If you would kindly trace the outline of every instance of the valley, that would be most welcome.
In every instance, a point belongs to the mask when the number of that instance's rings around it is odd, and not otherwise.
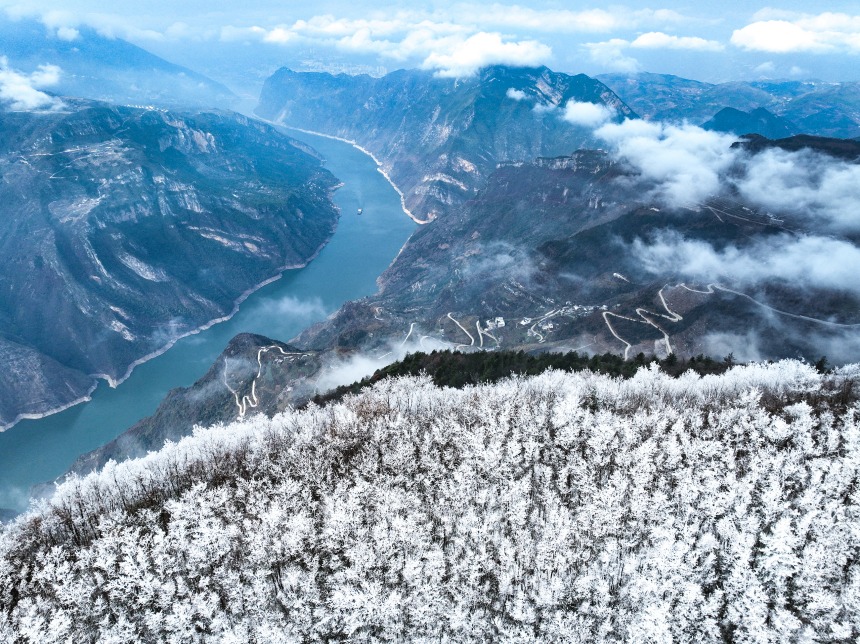
[[[139,3],[104,5],[86,0],[0,1],[0,641],[8,644],[390,642],[748,643],[860,641],[860,67],[860,13],[846,6],[650,3],[587,5],[530,0],[515,4],[364,2]]]
[[[0,376],[0,428],[61,409],[90,395],[98,378],[116,386],[138,365],[162,352],[179,338],[232,315],[239,300],[286,270],[302,267],[319,252],[334,230],[338,214],[329,200],[336,181],[312,154],[266,126],[236,115],[209,113],[185,115],[78,101],[73,109],[44,116],[18,112],[0,113],[0,131],[6,133],[0,144],[0,199],[11,216],[3,218],[0,269],[5,284],[0,296],[0,353],[9,367]]]
[[[136,367],[129,377],[114,389],[101,382],[86,403],[38,420],[23,420],[0,434],[0,507],[24,509],[31,487],[62,475],[77,458],[99,448],[117,458],[140,449],[145,451],[163,443],[165,433],[149,443],[145,440],[123,443],[120,451],[113,442],[122,432],[155,413],[161,402],[167,400],[175,412],[164,428],[177,440],[191,428],[174,405],[179,392],[172,390],[188,386],[204,377],[236,335],[248,363],[236,360],[237,376],[246,377],[241,364],[255,365],[258,348],[273,342],[260,339],[261,335],[277,338],[292,338],[308,325],[322,319],[346,301],[374,293],[378,276],[391,262],[416,226],[401,211],[399,198],[366,155],[345,144],[301,134],[304,143],[314,146],[326,159],[325,166],[335,172],[344,185],[333,192],[333,203],[343,214],[330,241],[306,268],[289,272],[250,295],[230,319],[177,341],[168,351]],[[225,393],[221,406],[198,396],[192,403],[212,406],[211,417],[226,417],[237,412],[236,403],[223,383],[223,361],[211,376],[218,393]],[[358,202],[366,204],[362,217],[355,215]],[[251,342],[241,340],[243,333],[257,334]],[[268,398],[270,393],[258,387],[258,394]],[[197,411],[186,418],[207,416]],[[237,354],[227,349],[227,357]],[[274,355],[264,354],[264,361]]]

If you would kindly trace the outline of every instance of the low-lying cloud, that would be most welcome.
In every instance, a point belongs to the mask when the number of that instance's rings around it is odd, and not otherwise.
[[[371,375],[377,370],[395,362],[404,359],[408,354],[420,351],[427,352],[434,350],[451,349],[453,345],[434,338],[427,338],[422,342],[421,338],[425,337],[423,331],[413,326],[409,331],[409,335],[400,342],[393,341],[388,345],[387,350],[378,349],[374,354],[363,352],[357,353],[345,358],[336,358],[330,361],[323,369],[316,383],[316,387],[319,392],[325,392],[342,385],[351,384]]]
[[[551,48],[535,40],[509,41],[503,38],[501,34],[495,33],[479,32],[458,43],[449,52],[434,51],[427,56],[422,64],[422,68],[436,70],[436,74],[441,77],[460,77],[472,75],[482,68],[490,65],[499,64],[518,66],[536,66],[549,61],[552,55]]]
[[[562,118],[566,121],[577,126],[593,128],[601,126],[616,117],[616,112],[610,107],[605,105],[588,102],[581,102],[571,99],[565,105]]]
[[[817,229],[833,235],[860,231],[860,165],[808,150],[788,151],[776,148],[753,154],[732,145],[738,139],[734,135],[711,131],[687,124],[670,124],[640,120],[627,120],[621,123],[606,123],[595,130],[595,136],[607,143],[616,159],[624,163],[642,183],[642,189],[647,197],[670,207],[692,207],[712,197],[741,197],[745,202],[772,213],[791,216],[793,225],[805,230]]]
[[[860,165],[838,161],[809,151],[789,152],[777,148],[756,155],[746,162],[744,175],[735,182],[740,194],[753,203],[775,212],[807,213],[834,230],[843,231],[860,231]]]
[[[610,144],[616,156],[626,161],[644,179],[654,184],[651,196],[669,205],[681,206],[697,202],[721,191],[722,177],[735,160],[738,153],[730,147],[737,137],[709,131],[691,125],[675,125],[639,120],[627,120],[622,123],[607,123],[595,131],[596,136]]]
[[[57,84],[60,78],[61,70],[57,65],[41,65],[34,71],[28,74],[12,69],[6,57],[0,55],[0,102],[10,109],[18,111],[50,110],[62,107],[62,101],[40,90]]]
[[[655,274],[673,274],[702,283],[714,282],[737,288],[752,287],[765,282],[779,282],[797,288],[833,289],[860,295],[860,249],[849,241],[815,235],[793,236],[785,234],[758,239],[743,247],[731,245],[719,250],[706,241],[685,238],[676,232],[667,232],[647,241],[638,239],[633,242],[632,252],[646,270]]]

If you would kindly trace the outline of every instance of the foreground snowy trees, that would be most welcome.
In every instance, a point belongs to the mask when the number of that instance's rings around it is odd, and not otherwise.
[[[421,377],[386,381],[341,403],[203,430],[157,453],[64,484],[53,498],[0,535],[0,642],[193,642],[412,641],[849,642],[860,636],[860,368],[853,366],[825,376],[798,362],[736,367],[724,376],[670,378],[655,369],[642,369],[632,380],[557,372],[462,390],[439,389]]]

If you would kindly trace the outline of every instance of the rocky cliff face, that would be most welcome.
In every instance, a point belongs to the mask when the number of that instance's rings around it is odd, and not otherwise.
[[[227,113],[178,114],[81,102],[64,114],[0,113],[0,276],[0,362],[9,366],[0,376],[0,426],[7,426],[21,415],[39,415],[85,396],[99,376],[114,382],[124,377],[132,364],[199,326],[231,313],[238,297],[288,267],[304,265],[333,232],[337,214],[328,196],[336,181],[311,155],[267,126]]]
[[[570,76],[543,68],[512,68],[496,66],[484,69],[476,77],[464,79],[439,79],[428,72],[400,70],[381,78],[296,72],[282,68],[266,81],[256,113],[288,126],[311,130],[355,141],[375,155],[391,178],[404,193],[406,206],[420,220],[431,220],[450,211],[475,195],[499,162],[565,154],[592,142],[590,131],[562,120],[563,109],[569,100],[604,105],[619,119],[636,115],[605,85],[585,75]]]

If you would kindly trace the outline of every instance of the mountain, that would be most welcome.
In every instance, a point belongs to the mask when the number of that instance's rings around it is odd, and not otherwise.
[[[119,38],[107,37],[88,27],[79,27],[64,38],[41,23],[33,20],[11,20],[0,18],[0,57],[6,57],[10,67],[20,72],[31,73],[41,65],[57,65],[60,69],[59,82],[48,89],[57,94],[134,105],[153,105],[165,107],[229,107],[238,99],[228,88],[202,75],[167,61],[145,50]]]
[[[804,135],[798,135],[774,140],[755,134],[751,134],[744,137],[733,145],[756,153],[769,149],[779,149],[791,152],[806,150],[816,152],[831,157],[851,162],[860,162],[860,141]]]
[[[329,198],[336,181],[306,148],[261,123],[234,114],[205,112],[186,114],[67,100],[67,111],[46,113],[0,112],[0,277],[0,363],[0,426],[7,426],[23,416],[44,414],[84,398],[100,377],[112,382],[123,379],[134,364],[204,324],[228,315],[249,290],[289,268],[305,265],[327,240],[336,225],[337,213]]]
[[[578,351],[590,354],[615,353],[630,361],[700,355],[742,359],[801,357],[816,361],[823,353],[839,364],[860,359],[856,336],[860,323],[860,296],[841,287],[788,282],[770,276],[742,286],[714,275],[691,280],[679,263],[654,269],[653,254],[673,253],[673,247],[693,248],[698,262],[707,249],[723,249],[742,261],[746,254],[784,254],[783,248],[818,249],[805,245],[820,224],[802,216],[770,213],[737,195],[713,197],[673,210],[654,197],[654,184],[635,178],[630,168],[603,151],[583,150],[569,156],[501,165],[474,198],[449,214],[417,230],[379,280],[379,293],[347,304],[324,322],[311,327],[285,344],[257,336],[238,335],[201,381],[170,393],[156,412],[107,446],[78,459],[71,470],[82,474],[107,462],[139,454],[188,433],[193,425],[227,421],[259,412],[269,415],[309,401],[315,394],[355,379],[352,360],[368,373],[407,352],[451,348],[472,351],[522,350],[530,353]],[[254,406],[239,402],[254,398]]]
[[[610,88],[635,111],[645,118],[656,120],[685,121],[702,124],[723,108],[730,107],[744,112],[763,108],[795,125],[797,132],[827,137],[852,138],[860,135],[860,83],[854,82],[833,83],[818,81],[781,81],[729,82],[717,84],[704,83],[669,75],[646,73],[630,74],[607,74],[596,77]]]
[[[641,116],[651,120],[681,121],[685,119],[693,123],[702,123],[727,105],[740,110],[748,110],[763,106],[770,106],[774,102],[772,96],[765,89],[742,83],[711,84],[666,74],[644,73],[625,74],[615,73],[598,75],[598,79],[609,87]]]
[[[738,134],[736,135],[755,134],[771,139],[782,139],[797,133],[797,126],[783,118],[778,117],[762,107],[747,112],[728,107],[721,110],[711,119],[702,125],[703,129]]]
[[[405,206],[420,220],[431,220],[472,198],[498,163],[569,153],[594,141],[589,128],[573,126],[562,118],[564,107],[570,100],[602,105],[618,120],[636,115],[603,84],[582,74],[574,76],[553,72],[546,68],[515,68],[492,66],[467,79],[442,79],[424,71],[402,70],[380,77],[301,73],[282,68],[266,81],[255,113],[271,121],[354,141],[375,155],[384,170],[404,194]]]
[[[860,634],[856,615],[860,574],[857,482],[860,466],[857,406],[860,395],[860,365],[825,374],[795,360],[734,368],[721,376],[671,378],[656,368],[641,368],[632,379],[557,371],[462,389],[436,388],[427,377],[387,380],[343,402],[205,429],[147,456],[65,484],[46,502],[0,533],[0,639],[11,642],[314,641],[600,642],[855,641]]]

